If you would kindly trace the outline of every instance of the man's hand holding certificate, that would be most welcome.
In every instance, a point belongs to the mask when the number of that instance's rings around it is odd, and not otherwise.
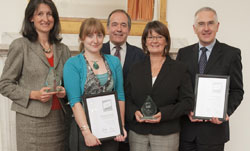
[[[195,97],[195,105],[194,114],[191,121],[196,121],[194,120],[200,119],[197,122],[201,120],[208,120],[213,123],[215,124],[219,124],[223,123],[220,121],[224,121],[228,120],[227,111],[228,92],[229,84],[229,76],[204,75],[197,74],[196,78]]]

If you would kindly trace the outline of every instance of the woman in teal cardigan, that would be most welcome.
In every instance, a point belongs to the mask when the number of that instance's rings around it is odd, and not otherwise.
[[[87,76],[87,67],[85,58],[83,56],[84,53],[81,53],[78,55],[70,58],[66,63],[64,68],[64,72],[63,77],[64,75],[64,81],[67,92],[67,96],[70,102],[70,106],[73,107],[75,103],[80,102],[82,97],[82,94],[84,94],[84,88]],[[122,68],[120,65],[120,60],[116,57],[109,55],[105,54],[103,55],[108,64],[110,68],[112,73],[112,77],[114,81],[114,89],[116,92],[119,100],[125,101],[124,94],[123,85]]]
[[[101,50],[105,33],[104,28],[100,21],[93,18],[89,18],[82,23],[80,30],[79,38],[81,42],[80,46],[80,50],[83,50],[80,54],[69,59],[65,64],[63,73],[64,85],[66,90],[67,96],[73,111],[74,115],[73,121],[71,125],[70,146],[70,150],[79,151],[91,150],[108,151],[114,151],[118,150],[118,141],[124,141],[127,135],[125,129],[123,128],[124,133],[123,137],[122,135],[117,136],[114,140],[102,142],[95,136],[91,132],[88,125],[84,109],[81,103],[82,97],[84,95],[89,95],[98,94],[104,92],[109,92],[114,91],[117,93],[120,110],[122,125],[124,126],[125,99],[124,94],[123,84],[122,69],[120,61],[117,57],[101,54],[100,50]]]

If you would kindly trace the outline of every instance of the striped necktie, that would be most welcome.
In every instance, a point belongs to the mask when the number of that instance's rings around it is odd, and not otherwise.
[[[121,47],[119,46],[115,46],[116,51],[114,55],[115,56],[117,56],[121,61],[121,57],[120,53]]]
[[[204,74],[204,73],[206,66],[207,62],[207,58],[206,51],[209,50],[205,47],[201,47],[203,48],[200,48],[202,52],[201,57],[200,55],[199,66],[199,72],[200,74]]]

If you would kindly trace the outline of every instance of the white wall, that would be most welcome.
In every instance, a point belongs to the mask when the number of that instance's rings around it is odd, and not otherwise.
[[[2,37],[1,39],[2,32],[12,32],[16,33],[20,31],[24,14],[24,10],[27,4],[28,0],[0,0],[0,19],[1,17],[0,26],[0,43],[1,45]]]
[[[113,9],[113,8],[126,9],[127,4],[127,0],[118,1],[116,0],[90,0],[92,1],[86,0],[54,0],[54,4],[55,3],[57,7],[61,17],[75,17],[86,18],[90,17],[89,14],[98,18],[105,19]],[[74,8],[74,11],[72,11],[72,8]],[[95,11],[97,10],[103,10],[101,11]]]
[[[249,119],[250,111],[250,102],[248,101],[250,98],[249,94],[250,88],[250,70],[247,65],[250,65],[250,60],[246,59],[250,57],[248,48],[250,37],[249,39],[250,31],[250,21],[249,17],[250,11],[250,1],[248,0],[176,0],[167,0],[167,20],[169,24],[170,33],[172,38],[177,39],[181,39],[182,42],[179,46],[185,46],[197,42],[196,36],[193,32],[192,28],[193,20],[193,16],[196,10],[204,6],[208,6],[212,7],[217,10],[218,15],[220,23],[220,27],[219,31],[217,35],[218,40],[240,48],[242,52],[243,71],[244,81],[244,86],[245,92],[244,99],[242,103],[235,113],[230,117],[230,121],[231,139],[226,145],[226,151],[250,151],[250,145],[248,140],[250,136],[250,117]],[[28,0],[0,0],[0,16],[1,20],[0,27],[0,35],[4,32],[9,32],[18,33],[20,30],[24,14],[24,10],[27,4]],[[138,37],[128,39],[133,43],[135,41],[140,42],[140,38]],[[4,41],[0,38],[0,45]]]

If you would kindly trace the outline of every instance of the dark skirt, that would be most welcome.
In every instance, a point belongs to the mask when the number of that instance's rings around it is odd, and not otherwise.
[[[119,143],[113,140],[110,140],[102,142],[101,141],[102,145],[98,146],[90,147],[86,146],[85,141],[80,129],[79,128],[74,118],[75,117],[71,117],[73,118],[71,123],[70,130],[70,142],[69,147],[70,145],[70,151],[118,151]]]
[[[17,151],[62,151],[65,149],[66,135],[66,130],[64,114],[62,110],[53,110],[45,117],[33,117],[25,115],[18,113],[16,113],[16,123],[17,143]]]

